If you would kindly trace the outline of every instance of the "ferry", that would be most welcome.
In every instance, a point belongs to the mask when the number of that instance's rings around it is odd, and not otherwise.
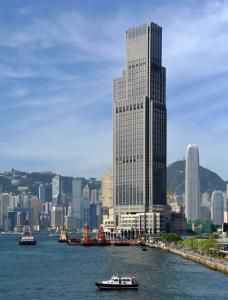
[[[21,237],[19,241],[19,245],[36,245],[37,243],[37,242],[33,236],[32,235],[29,223],[28,219],[27,221],[26,219],[24,224],[23,231],[23,232]]]
[[[110,279],[106,281],[96,282],[95,284],[99,289],[104,290],[114,290],[119,289],[117,290],[134,289],[138,289],[139,285],[137,281],[136,281],[134,277],[126,276],[121,277],[117,275],[113,275]]]

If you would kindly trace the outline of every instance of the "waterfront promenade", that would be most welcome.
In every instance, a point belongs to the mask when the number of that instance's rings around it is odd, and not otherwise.
[[[147,243],[146,245],[151,248],[158,248],[175,254],[192,261],[206,266],[211,269],[228,274],[228,261],[224,259],[218,259],[213,257],[209,257],[186,249],[180,248],[170,247],[162,243],[155,244]]]

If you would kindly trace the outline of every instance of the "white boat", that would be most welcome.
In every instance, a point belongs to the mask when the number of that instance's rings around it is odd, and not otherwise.
[[[23,232],[20,240],[19,241],[19,245],[36,245],[37,242],[31,232],[29,222],[30,221],[26,220],[25,221],[23,229]]]
[[[59,229],[57,226],[56,230],[53,231],[53,229],[49,234],[49,236],[52,237],[59,237],[60,231],[59,233]]]
[[[109,290],[118,289],[138,289],[139,284],[138,283],[135,279],[134,277],[128,276],[124,276],[120,277],[117,273],[116,275],[113,275],[110,279],[106,281],[96,282],[95,285],[100,289],[111,289]]]

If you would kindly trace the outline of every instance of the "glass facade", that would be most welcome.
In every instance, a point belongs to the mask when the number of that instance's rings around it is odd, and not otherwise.
[[[161,52],[162,28],[153,23],[149,25],[143,25],[126,31],[126,66],[121,77],[114,80],[113,89],[113,147],[114,191],[114,201],[116,209],[122,212],[148,212],[154,210],[155,207],[166,205],[166,92],[166,76],[165,69],[161,64],[162,50]]]

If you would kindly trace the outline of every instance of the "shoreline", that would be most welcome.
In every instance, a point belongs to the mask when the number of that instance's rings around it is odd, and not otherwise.
[[[180,249],[177,249],[165,246],[158,246],[160,245],[154,246],[156,245],[147,244],[148,247],[152,248],[156,248],[175,254],[185,259],[187,259],[197,263],[205,266],[215,271],[221,272],[228,275],[228,264],[224,264],[221,262],[214,259],[212,259],[209,257],[205,257],[199,254],[195,254],[190,252],[186,252]]]

